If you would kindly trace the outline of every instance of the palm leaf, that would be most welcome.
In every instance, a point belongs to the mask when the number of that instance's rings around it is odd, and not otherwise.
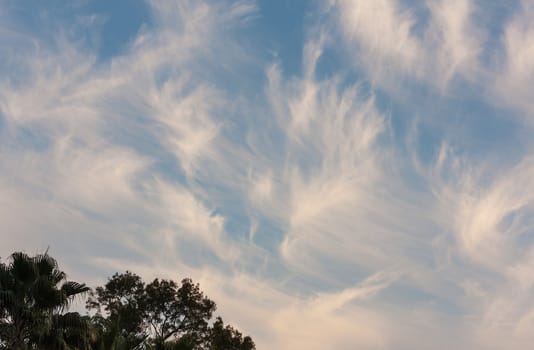
[[[70,298],[74,296],[82,294],[82,295],[90,291],[89,287],[82,283],[78,283],[73,281],[66,281],[61,287],[61,292],[68,298]]]
[[[36,265],[33,260],[27,254],[20,252],[16,252],[11,255],[11,264],[9,268],[11,274],[16,280],[25,285],[30,284],[33,282],[38,273]]]
[[[13,304],[15,299],[14,296],[13,292],[9,290],[0,289],[0,308],[5,308]]]

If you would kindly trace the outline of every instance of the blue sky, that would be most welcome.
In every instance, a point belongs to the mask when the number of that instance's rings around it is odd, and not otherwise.
[[[115,271],[132,270],[145,277],[192,278],[215,300],[224,319],[252,336],[260,349],[528,349],[534,339],[534,137],[534,6],[528,1],[431,0],[225,1],[28,1],[0,0],[0,219],[3,225],[0,256],[4,258],[14,251],[41,252],[48,248],[72,277],[97,286]]]

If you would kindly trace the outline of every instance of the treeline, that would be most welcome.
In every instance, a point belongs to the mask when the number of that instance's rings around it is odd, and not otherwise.
[[[67,280],[65,273],[59,269],[57,261],[46,253],[32,256],[16,251],[4,262],[0,261],[0,349],[19,350],[39,349],[44,350],[238,350],[251,350],[256,348],[250,336],[244,336],[232,326],[225,325],[220,317],[213,318],[216,307],[216,303],[208,298],[191,279],[184,279],[179,283],[172,280],[156,279],[146,284],[139,276],[131,272],[115,273],[105,284],[92,290],[86,284]],[[69,311],[68,307],[78,296],[86,300],[87,314]]]

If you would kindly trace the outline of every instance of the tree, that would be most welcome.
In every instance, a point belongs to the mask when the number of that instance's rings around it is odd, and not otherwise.
[[[248,336],[243,337],[239,331],[228,325],[225,326],[221,317],[217,317],[217,318],[210,330],[209,349],[212,350],[251,350],[255,349],[255,345],[251,338]]]
[[[93,323],[97,325],[103,338],[113,339],[127,343],[129,349],[180,350],[210,349],[217,350],[255,350],[251,337],[242,337],[241,333],[229,326],[225,326],[219,317],[211,326],[210,321],[217,305],[202,293],[198,284],[187,278],[179,284],[171,280],[155,279],[150,283],[145,285],[139,276],[127,271],[122,274],[114,274],[103,287],[97,287],[87,302],[88,309],[98,311],[93,317]]]
[[[57,262],[46,253],[31,257],[21,252],[15,252],[10,257],[10,262],[6,264],[0,263],[0,348],[15,350],[22,350],[38,348],[75,349],[84,342],[86,324],[78,313],[64,313],[75,296],[88,292],[89,288],[84,284],[66,280],[66,274],[58,268]]]
[[[49,321],[50,322],[46,332],[42,334],[39,339],[37,348],[41,350],[91,350],[91,326],[90,319],[86,316],[82,316],[76,312],[69,312],[64,314],[53,314]]]
[[[154,341],[155,345],[161,348],[163,343],[170,339],[179,339],[186,337],[189,343],[200,344],[204,339],[208,333],[208,322],[215,310],[216,306],[214,302],[203,295],[198,284],[194,284],[191,279],[183,279],[180,288],[173,280],[162,280],[156,279],[145,287],[146,297],[145,301],[146,305],[148,323],[150,324],[154,335]]]
[[[199,285],[187,278],[178,283],[172,280],[156,279],[146,285],[137,274],[129,272],[114,274],[104,286],[96,288],[93,292],[84,284],[67,280],[64,272],[59,269],[56,261],[46,253],[31,257],[24,253],[12,253],[7,263],[0,262],[0,350],[220,350],[254,350],[255,346],[251,338],[243,335],[231,326],[225,325],[220,317],[211,320],[217,305],[201,291]],[[89,292],[90,296],[85,305],[92,315],[81,316],[78,312],[66,312],[75,296],[83,296]]]
[[[119,347],[123,346],[128,349],[135,349],[140,348],[148,337],[146,318],[147,313],[145,303],[145,285],[139,276],[128,271],[121,274],[115,273],[103,287],[98,287],[91,294],[85,306],[90,310],[97,310],[96,314],[92,318],[93,323],[99,335],[101,345],[107,349],[113,347]]]

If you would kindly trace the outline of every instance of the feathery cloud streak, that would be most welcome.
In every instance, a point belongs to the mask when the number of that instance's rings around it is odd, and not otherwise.
[[[530,56],[532,10],[528,2],[510,5],[509,14],[493,24],[495,6],[482,9],[479,2],[465,0],[424,2],[336,0],[311,6],[303,25],[307,34],[296,50],[303,51],[300,71],[284,71],[283,56],[272,59],[268,42],[285,40],[269,37],[264,47],[253,41],[266,35],[255,24],[265,14],[263,2],[146,1],[150,21],[141,25],[119,53],[102,58],[95,43],[106,16],[82,13],[83,5],[75,3],[61,18],[55,8],[43,8],[39,33],[17,16],[19,8],[7,0],[0,13],[2,54],[0,92],[0,217],[6,229],[2,237],[2,257],[17,249],[36,251],[51,246],[53,253],[79,278],[100,283],[105,274],[128,268],[145,276],[194,277],[219,304],[224,317],[255,338],[260,348],[467,349],[526,349],[532,340],[534,305],[532,289],[534,189],[529,94],[532,87]]]

